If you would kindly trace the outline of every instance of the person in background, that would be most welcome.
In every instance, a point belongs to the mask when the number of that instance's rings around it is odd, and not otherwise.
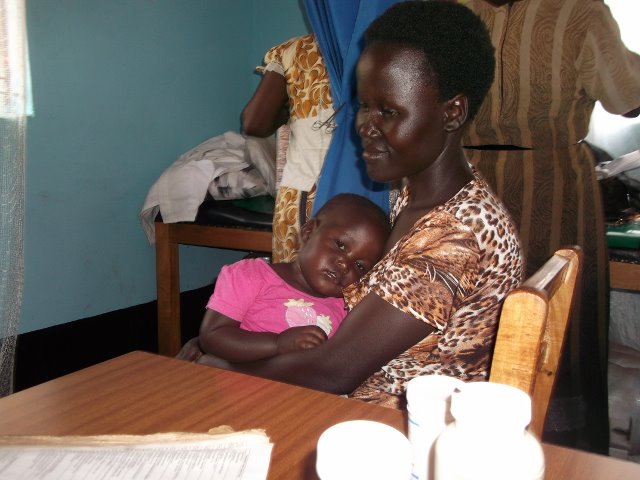
[[[524,249],[527,275],[533,274],[562,245],[579,244],[585,253],[579,299],[571,321],[556,388],[545,427],[544,440],[608,454],[607,364],[608,334],[608,264],[601,194],[595,173],[593,153],[584,141],[595,102],[600,101],[608,112],[635,117],[640,113],[640,56],[628,50],[621,40],[618,27],[603,0],[460,0],[480,16],[489,30],[496,53],[495,77],[489,92],[463,140],[468,156],[504,203],[517,224]]]
[[[333,131],[332,120],[334,113],[328,74],[321,54],[313,34],[293,38],[270,49],[264,57],[265,66],[260,68],[263,76],[256,90],[242,112],[242,129],[244,134],[259,137],[266,137],[273,134],[284,125],[283,129],[278,131],[277,142],[277,164],[283,166],[277,192],[273,224],[273,245],[272,258],[274,262],[290,262],[296,257],[299,248],[300,228],[310,216],[315,196],[315,185],[331,140]]]
[[[361,139],[368,177],[378,182],[402,182],[403,186],[391,212],[392,230],[384,249],[385,255],[367,275],[343,291],[350,310],[334,336],[315,348],[276,356],[259,362],[237,363],[204,354],[198,363],[241,371],[401,409],[406,382],[417,375],[443,374],[469,381],[487,380],[502,298],[522,280],[522,258],[517,232],[505,208],[467,161],[461,142],[464,128],[474,116],[492,82],[494,69],[493,47],[486,29],[479,18],[464,6],[446,1],[404,1],[391,7],[368,27],[365,38],[367,45],[357,65],[357,89],[359,105],[355,127]]]
[[[369,271],[381,257],[390,229],[385,212],[366,198],[352,194],[341,194],[332,198],[301,228],[301,248],[294,262],[269,264],[261,258],[241,260],[221,270],[201,324],[199,336],[186,343],[177,358],[194,361],[206,352],[234,362],[249,362],[303,349],[314,348],[334,335],[346,314],[342,291]]]

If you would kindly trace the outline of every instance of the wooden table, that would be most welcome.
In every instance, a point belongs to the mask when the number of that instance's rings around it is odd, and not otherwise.
[[[334,423],[354,419],[369,419],[386,423],[406,433],[406,418],[403,412],[307,389],[203,366],[143,352],[133,352],[128,354],[0,399],[0,434],[47,435],[144,434],[173,431],[202,432],[219,425],[228,425],[237,430],[264,428],[274,444],[268,479],[315,479],[315,447],[321,433]],[[611,458],[544,444],[548,480],[626,480],[640,477],[640,465]]]
[[[614,289],[622,289],[634,291],[640,291],[640,264],[610,260],[609,266],[610,268],[610,286]]]

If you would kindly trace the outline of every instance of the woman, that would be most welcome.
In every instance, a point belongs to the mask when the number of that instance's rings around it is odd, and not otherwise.
[[[584,252],[580,307],[569,324],[570,332],[546,427],[545,440],[608,454],[607,384],[608,312],[607,258],[600,190],[595,174],[593,154],[582,140],[587,136],[591,111],[598,100],[612,113],[636,116],[640,113],[640,56],[628,51],[621,40],[617,25],[602,0],[471,0],[466,4],[478,14],[489,28],[497,53],[495,80],[464,140],[471,163],[476,166],[505,204],[518,225],[526,260],[526,275],[533,273],[562,245],[579,244]]]
[[[306,35],[293,38],[268,50],[264,58],[265,66],[258,69],[264,76],[242,113],[242,130],[246,135],[266,137],[275,133],[278,128],[286,124],[286,129],[278,132],[278,164],[284,165],[281,177],[277,179],[277,191],[273,225],[273,245],[272,258],[274,262],[290,262],[294,260],[300,247],[299,237],[301,227],[309,219],[315,196],[315,184],[331,141],[333,131],[330,125],[334,112],[327,70],[314,35]]]
[[[522,260],[516,231],[505,209],[467,162],[461,143],[463,127],[474,116],[492,81],[494,62],[490,39],[482,22],[468,8],[448,2],[409,1],[392,6],[366,30],[367,45],[357,65],[357,87],[360,104],[355,126],[363,144],[363,156],[370,179],[382,182],[403,181],[404,185],[391,213],[393,228],[382,259],[363,279],[344,290],[350,311],[335,335],[319,347],[251,364],[231,364],[209,356],[200,357],[202,362],[396,407],[401,406],[406,381],[420,374],[439,373],[470,380],[486,380],[494,343],[501,300],[521,280]]]

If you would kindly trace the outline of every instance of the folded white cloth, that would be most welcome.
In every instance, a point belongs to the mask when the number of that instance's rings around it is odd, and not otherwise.
[[[217,200],[244,198],[267,194],[275,195],[275,160],[276,150],[274,137],[262,138],[244,136],[236,132],[228,131],[221,135],[209,139],[184,154],[164,171],[148,192],[139,217],[143,228],[151,244],[155,244],[155,218],[160,211],[164,223],[171,223],[195,220],[198,209],[208,192]]]
[[[640,150],[636,150],[609,161],[599,163],[595,168],[599,179],[612,177],[624,172],[640,168]]]

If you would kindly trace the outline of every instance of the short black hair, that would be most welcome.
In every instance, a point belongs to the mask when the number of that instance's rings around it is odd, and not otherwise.
[[[352,193],[340,193],[330,198],[316,213],[314,217],[319,217],[325,215],[331,215],[335,213],[339,213],[341,209],[354,207],[362,211],[364,215],[369,216],[378,223],[385,235],[389,235],[391,231],[391,225],[387,213],[378,205],[369,199],[361,195]]]
[[[459,94],[465,94],[469,99],[468,121],[473,119],[493,81],[495,64],[494,50],[488,31],[481,19],[466,6],[443,0],[413,0],[398,3],[390,7],[380,16],[370,24],[365,33],[365,39],[368,45],[375,42],[396,43],[420,50],[425,54],[425,82],[438,89],[441,101],[449,100]]]

